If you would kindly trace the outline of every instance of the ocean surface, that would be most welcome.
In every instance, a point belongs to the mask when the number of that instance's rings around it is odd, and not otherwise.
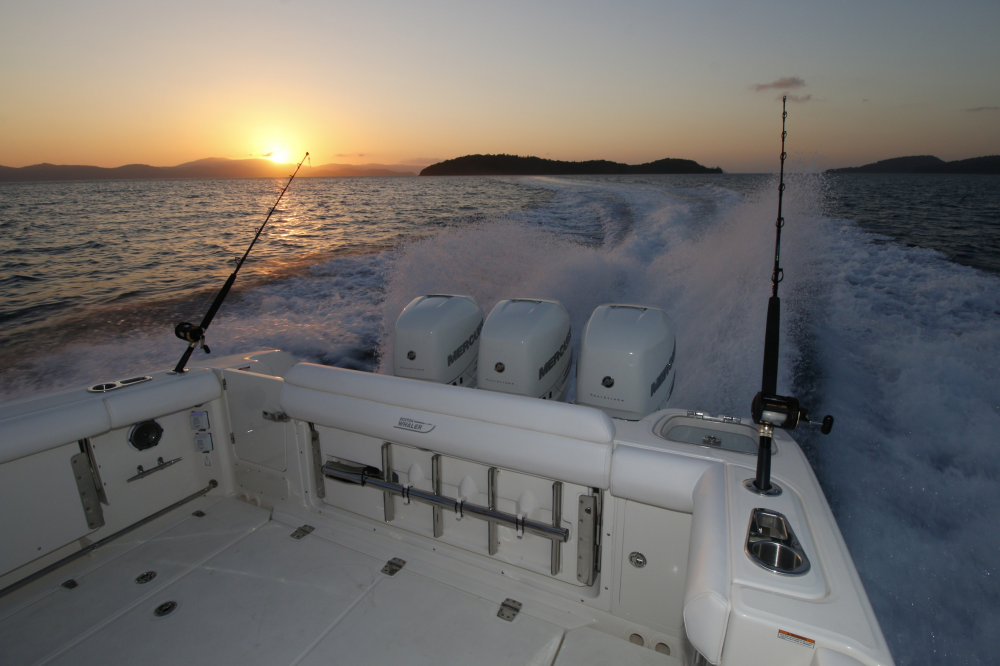
[[[796,431],[835,513],[897,664],[988,664],[1000,653],[1000,456],[1000,176],[898,176],[793,174],[787,180],[783,250],[781,392],[798,396],[814,415],[833,414],[837,423],[829,437]],[[294,182],[207,335],[214,355],[277,347],[308,361],[385,373],[394,321],[409,300],[426,293],[470,293],[487,312],[504,297],[558,298],[571,313],[575,343],[594,306],[608,302],[645,303],[665,308],[678,328],[678,379],[671,405],[748,418],[750,401],[759,387],[776,209],[776,176],[765,175],[508,178],[305,179]],[[284,183],[265,179],[0,184],[0,401],[174,365],[185,347],[171,332],[181,319],[197,323]]]

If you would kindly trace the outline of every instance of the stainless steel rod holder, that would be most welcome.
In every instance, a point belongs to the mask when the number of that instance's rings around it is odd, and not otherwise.
[[[467,502],[461,502],[455,499],[370,476],[362,472],[354,473],[335,468],[328,463],[323,466],[323,473],[329,477],[358,484],[362,486],[370,485],[383,491],[387,497],[397,496],[455,512],[463,516],[468,515],[484,520],[506,526],[513,529],[561,543],[569,540],[570,530],[532,520]]]

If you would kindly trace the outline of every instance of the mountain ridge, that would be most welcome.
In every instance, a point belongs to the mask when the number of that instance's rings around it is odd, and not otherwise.
[[[992,155],[947,162],[935,156],[927,155],[919,155],[886,159],[858,167],[846,167],[827,170],[827,173],[906,173],[913,174],[917,173],[938,174],[1000,174],[1000,155]]]
[[[443,161],[429,166],[420,171],[420,176],[498,176],[521,175],[605,175],[646,174],[722,174],[722,169],[718,167],[711,168],[705,167],[692,160],[672,158],[667,158],[637,165],[632,165],[603,160],[593,160],[576,162],[544,159],[532,156],[521,156],[502,154],[474,154]]]
[[[30,182],[98,180],[174,179],[257,178],[287,178],[294,170],[295,164],[283,164],[263,159],[234,160],[226,158],[205,158],[174,166],[160,167],[141,164],[129,164],[116,167],[101,167],[85,165],[60,165],[43,163],[21,167],[0,166],[0,182]],[[373,164],[356,165],[330,163],[315,167],[303,165],[298,177],[361,177],[416,176],[413,166]]]

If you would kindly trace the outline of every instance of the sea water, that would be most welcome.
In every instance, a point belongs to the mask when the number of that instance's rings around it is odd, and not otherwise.
[[[814,415],[833,414],[837,423],[828,437],[809,430],[796,431],[833,509],[897,663],[989,664],[1000,653],[998,564],[1000,545],[1000,178],[988,176],[832,176],[794,174],[788,178],[784,214],[780,393],[798,396]],[[207,336],[214,355],[281,347],[302,360],[387,373],[395,319],[410,300],[425,293],[470,293],[487,312],[504,297],[558,298],[571,314],[575,346],[593,308],[607,302],[645,303],[665,308],[678,327],[677,382],[671,405],[745,418],[760,383],[765,316],[774,246],[776,180],[773,176],[727,175],[561,178],[302,179],[295,182],[275,213]],[[263,219],[283,183],[265,180],[0,184],[0,400],[172,366],[185,347],[171,332],[178,320],[197,322]]]

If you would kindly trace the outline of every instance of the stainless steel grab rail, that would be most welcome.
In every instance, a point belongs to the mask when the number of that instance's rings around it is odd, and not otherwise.
[[[327,477],[364,486],[370,485],[392,495],[396,495],[406,499],[453,511],[460,516],[469,515],[490,522],[507,526],[518,532],[539,536],[555,542],[568,542],[570,535],[569,530],[463,501],[391,482],[364,472],[349,472],[328,462],[322,466],[322,472]]]

